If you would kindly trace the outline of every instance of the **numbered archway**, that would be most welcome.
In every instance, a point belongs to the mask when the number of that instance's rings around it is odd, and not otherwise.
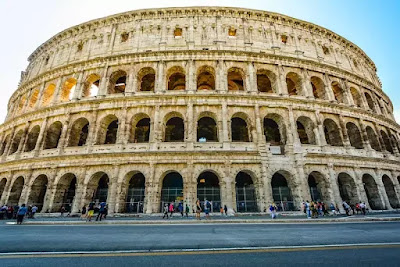
[[[67,173],[62,176],[59,181],[56,187],[56,192],[53,203],[52,210],[54,212],[60,212],[61,208],[64,207],[67,211],[71,211],[75,195],[77,183],[77,179],[75,175],[71,173]]]
[[[8,204],[12,206],[17,205],[19,202],[23,188],[24,184],[24,178],[21,176],[19,176],[14,182],[11,189],[8,200]]]
[[[252,177],[248,173],[241,171],[236,176],[235,182],[236,186],[236,207],[237,212],[256,212],[258,211],[256,194],[254,185]]]
[[[161,194],[161,202],[160,209],[162,212],[162,206],[163,208],[164,204],[168,204],[172,202],[179,202],[183,200],[184,199],[183,190],[183,179],[181,175],[177,172],[169,172],[164,178],[163,180]]]
[[[289,211],[290,210],[295,210],[295,207],[291,189],[288,184],[286,177],[287,175],[282,174],[284,173],[276,172],[272,177],[271,183],[273,199],[279,210]]]
[[[204,209],[204,205],[206,200],[210,202],[212,208],[211,212],[215,211],[219,211],[219,210],[221,206],[221,198],[220,191],[219,180],[218,176],[214,173],[209,171],[207,171],[200,174],[197,180],[197,198],[199,199],[203,209]]]
[[[377,185],[374,179],[371,175],[367,174],[364,174],[362,178],[364,189],[366,193],[368,200],[369,205],[372,210],[380,210],[385,209],[384,205],[383,204],[380,195]]]
[[[346,173],[340,173],[338,176],[338,183],[339,187],[340,195],[343,201],[346,201],[348,205],[352,204],[354,205],[360,201],[358,196],[357,193],[356,185],[353,178],[348,174]]]
[[[48,179],[46,175],[42,174],[37,177],[34,181],[31,187],[30,194],[28,200],[28,204],[34,206],[32,205],[36,205],[38,209],[38,212],[42,211],[42,210],[44,203],[45,197],[47,190]]]
[[[128,173],[127,178],[129,183],[127,187],[126,199],[125,204],[125,212],[128,213],[143,213],[145,194],[145,176],[140,172],[132,172]]]
[[[308,183],[310,191],[311,199],[313,201],[328,201],[328,190],[326,180],[324,176],[319,172],[315,171],[314,171],[309,174],[308,179]]]

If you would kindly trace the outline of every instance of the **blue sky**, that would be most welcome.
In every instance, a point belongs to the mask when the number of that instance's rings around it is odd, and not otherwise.
[[[65,1],[43,0],[0,0],[0,31],[1,35],[0,48],[0,80],[1,84],[0,111],[0,122],[5,119],[8,99],[17,87],[21,71],[26,69],[28,56],[42,43],[60,31],[71,26],[96,18],[135,9],[174,6],[204,6],[208,5],[225,6],[234,6],[271,11],[281,13],[317,24],[327,28],[350,40],[364,50],[375,63],[378,69],[378,74],[383,84],[383,89],[389,96],[394,104],[396,119],[400,123],[400,98],[399,94],[400,66],[400,1],[390,0],[381,1],[363,0],[308,1],[304,0],[251,0],[244,1],[238,0],[222,1],[194,0],[145,1],[123,0],[71,0]]]

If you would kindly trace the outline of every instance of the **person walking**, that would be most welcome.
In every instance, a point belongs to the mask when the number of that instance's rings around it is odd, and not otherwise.
[[[32,208],[32,217],[30,218],[35,219],[35,216],[34,218],[36,211],[37,213],[38,208],[35,204]]]
[[[365,217],[366,213],[366,205],[363,201],[361,204],[360,202],[360,208],[362,212],[362,213]]]
[[[274,219],[276,218],[276,212],[277,208],[275,204],[276,203],[272,203],[269,208],[269,209],[271,213],[271,218]]]
[[[188,218],[189,208],[189,207],[186,203],[185,212],[187,218]]]
[[[224,208],[225,216],[227,216],[227,213],[228,209],[226,205],[224,205]]]
[[[101,202],[99,206],[99,212],[96,218],[96,221],[101,221],[102,219],[105,214],[105,212],[106,202]]]
[[[330,209],[333,215],[337,215],[336,209],[334,204],[331,202],[330,205]]]
[[[181,214],[182,218],[184,215],[183,208],[183,204],[181,201],[178,205],[178,209]]]
[[[94,208],[95,204],[94,202],[90,202],[89,205],[87,215],[87,220],[85,221],[91,221],[92,217],[94,213]]]
[[[81,219],[83,219],[87,216],[86,215],[87,210],[85,204],[82,208],[81,215]]]
[[[197,199],[196,204],[196,217],[199,221],[200,219],[200,215],[202,208],[201,210],[201,205],[199,199]]]
[[[172,218],[174,211],[174,205],[172,201],[169,206],[170,217]]]
[[[204,205],[204,210],[206,219],[210,219],[210,214],[209,216],[210,210],[210,202],[207,200],[205,200]]]
[[[18,211],[17,212],[17,224],[21,225],[23,221],[24,217],[25,216],[27,212],[27,207],[26,209],[25,204],[22,204]]]
[[[66,210],[64,206],[62,206],[61,209],[60,213],[61,211],[61,217],[63,217]]]
[[[163,208],[163,212],[164,214],[162,218],[164,219],[166,217],[168,220],[168,214],[169,210],[168,205],[166,202]]]
[[[311,209],[309,201],[307,200],[305,203],[305,207],[308,220],[309,219],[311,218]]]
[[[350,212],[351,208],[347,203],[346,201],[342,201],[344,202],[342,204],[347,216],[350,216]]]

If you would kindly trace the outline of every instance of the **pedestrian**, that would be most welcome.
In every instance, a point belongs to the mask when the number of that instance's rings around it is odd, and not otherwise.
[[[94,213],[94,208],[95,204],[94,202],[90,202],[89,205],[87,215],[87,221],[91,221],[92,217]]]
[[[186,203],[185,214],[186,212],[186,216],[188,219],[189,207]]]
[[[306,212],[307,214],[307,218],[310,219],[311,217],[311,211],[310,207],[311,209],[309,201],[307,200],[305,204]]]
[[[12,219],[13,217],[13,207],[12,206],[8,206],[7,209],[7,219]]]
[[[87,212],[85,204],[82,208],[81,215],[81,219],[84,219],[86,216],[86,210]]]
[[[164,219],[166,217],[168,220],[168,212],[169,210],[168,205],[166,202],[163,208],[163,212],[164,214],[162,218]]]
[[[210,214],[209,216],[210,210],[210,206],[211,206],[209,201],[207,200],[205,200],[204,205],[204,210],[206,219],[210,219]]]
[[[197,199],[196,204],[196,217],[199,221],[200,219],[200,215],[202,208],[201,210],[201,205],[199,199]]]
[[[7,210],[7,208],[4,204],[0,209],[0,220],[3,220]]]
[[[99,212],[96,218],[96,221],[101,221],[102,219],[105,214],[105,212],[106,202],[101,202],[99,206]]]
[[[333,215],[337,215],[336,209],[334,204],[332,202],[330,205],[330,209]]]
[[[275,204],[276,203],[272,203],[269,208],[269,209],[271,213],[271,218],[274,219],[276,218],[276,212],[277,208]]]
[[[227,216],[227,213],[228,209],[226,205],[224,205],[225,216]]]
[[[344,202],[342,204],[347,216],[350,216],[350,212],[351,208],[347,203],[346,201],[342,201]]]
[[[222,206],[221,205],[220,210],[221,218],[224,214],[224,210]]]
[[[64,206],[62,206],[61,209],[61,217],[65,216],[64,215],[64,213],[66,210]]]
[[[13,208],[13,219],[16,219],[17,215],[17,213],[20,207],[19,207],[17,203]]]
[[[169,206],[170,217],[172,218],[174,211],[174,204],[172,201]]]
[[[366,206],[364,202],[363,201],[360,205],[360,209],[361,209],[363,215],[366,215]]]
[[[35,204],[32,208],[32,219],[35,219],[35,216],[34,218],[36,211],[37,213],[38,208]]]
[[[181,201],[178,205],[178,209],[181,214],[182,218],[184,215],[183,208],[183,204]]]
[[[22,204],[22,205],[17,212],[17,224],[21,225],[23,221],[24,217],[25,216],[27,212],[27,207],[26,209],[25,204]]]
[[[28,208],[28,218],[32,218],[32,205],[29,205]]]

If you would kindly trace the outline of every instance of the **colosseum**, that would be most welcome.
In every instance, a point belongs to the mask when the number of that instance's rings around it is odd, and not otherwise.
[[[93,20],[62,31],[45,42],[30,55],[28,68],[22,73],[19,86],[10,98],[6,120],[0,127],[0,204],[15,205],[25,203],[38,206],[42,213],[59,212],[62,206],[69,207],[72,213],[77,213],[90,202],[107,201],[109,214],[136,213],[158,213],[163,203],[175,201],[193,208],[197,199],[211,201],[213,212],[226,205],[231,212],[263,212],[273,201],[284,211],[299,210],[304,200],[319,200],[340,205],[344,200],[352,204],[363,201],[370,210],[392,210],[400,207],[400,127],[394,120],[392,103],[383,90],[373,62],[359,47],[332,31],[311,23],[276,13],[238,8],[212,7],[187,7],[137,10]]]

